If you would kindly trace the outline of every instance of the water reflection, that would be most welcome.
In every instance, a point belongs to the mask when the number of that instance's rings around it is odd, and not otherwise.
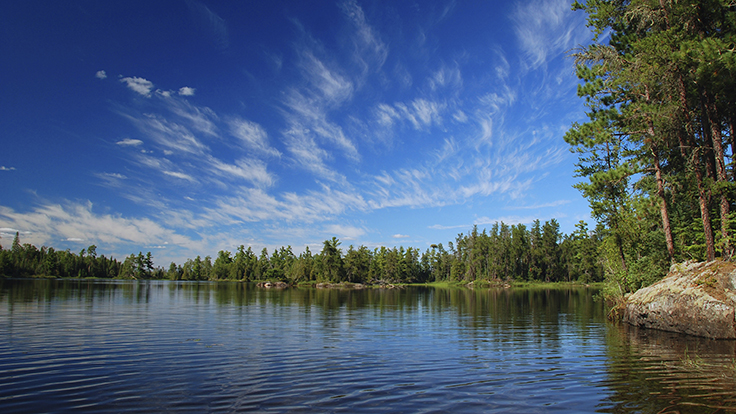
[[[67,301],[123,300],[130,303],[147,303],[154,297],[166,291],[170,299],[180,299],[199,304],[208,304],[246,306],[257,304],[267,304],[275,306],[296,305],[307,308],[315,306],[326,310],[355,309],[366,307],[406,311],[429,307],[437,311],[450,310],[464,316],[479,320],[490,317],[494,319],[524,319],[529,315],[541,315],[544,323],[556,323],[560,315],[574,315],[582,319],[600,318],[603,314],[600,305],[593,300],[590,289],[580,288],[540,289],[531,288],[519,289],[477,289],[416,287],[392,289],[318,289],[310,288],[266,289],[258,288],[254,284],[221,282],[116,281],[76,280],[0,280],[0,300],[11,306],[23,303]]]
[[[615,407],[609,412],[678,412],[697,413],[736,412],[736,341],[707,339],[660,331],[639,329],[625,325],[611,326],[607,334],[607,347],[609,379],[606,384],[615,392],[609,400]]]
[[[197,411],[251,410],[284,412],[377,411],[389,406],[393,411],[481,412],[515,412],[544,411],[630,413],[736,411],[736,342],[710,340],[607,324],[602,304],[593,299],[594,290],[583,288],[537,289],[446,289],[424,287],[352,290],[299,288],[266,290],[242,283],[173,282],[165,281],[0,280],[0,345],[0,407],[5,412],[41,411],[51,403],[61,412],[83,407],[99,412],[188,410]]]

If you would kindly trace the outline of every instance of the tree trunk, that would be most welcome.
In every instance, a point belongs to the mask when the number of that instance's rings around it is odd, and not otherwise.
[[[674,262],[675,253],[674,244],[669,217],[667,204],[664,187],[664,181],[662,175],[661,167],[656,147],[652,144],[652,151],[655,170],[655,175],[657,186],[657,193],[660,199],[660,210],[667,248],[669,257],[671,262]]]
[[[722,140],[721,127],[714,98],[706,91],[703,92],[710,130],[710,134],[713,151],[715,159],[716,181],[725,185],[728,181],[725,165],[725,160]],[[730,258],[732,254],[732,248],[730,244],[728,224],[729,212],[730,207],[725,187],[721,187],[719,191],[720,193],[720,208],[721,234],[723,245],[723,258]]]
[[[650,150],[652,154],[655,171],[655,178],[657,186],[657,194],[660,199],[660,210],[662,222],[662,226],[664,233],[670,262],[674,262],[675,249],[668,212],[667,202],[665,194],[662,172],[654,127],[652,120],[648,118],[647,123],[647,130],[650,140]],[[646,89],[646,101],[650,103],[650,96],[648,86]]]
[[[734,134],[735,121],[733,117],[731,117],[729,123],[730,136],[731,158],[731,175],[732,173],[731,180],[736,182],[736,137]]]
[[[677,76],[680,101],[685,129],[680,131],[678,136],[681,154],[695,174],[698,191],[698,195],[705,240],[707,261],[715,260],[715,249],[710,216],[708,207],[710,202],[710,195],[703,183],[703,174],[698,161],[698,156],[697,143],[694,137],[687,101],[687,93],[683,77],[681,73],[677,72]],[[687,151],[689,147],[691,156],[688,156]]]
[[[700,107],[701,113],[701,133],[703,140],[701,147],[704,150],[703,155],[706,167],[706,176],[715,181],[717,180],[715,163],[715,156],[712,144],[713,140],[712,131],[712,123],[707,108],[705,97],[705,92],[703,88],[699,88],[700,99],[701,103]]]

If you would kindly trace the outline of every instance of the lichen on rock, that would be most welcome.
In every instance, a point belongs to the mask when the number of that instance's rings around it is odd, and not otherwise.
[[[631,325],[717,339],[736,339],[736,264],[722,261],[699,262],[687,262],[673,265],[665,278],[655,284],[641,289],[626,298],[623,320]]]

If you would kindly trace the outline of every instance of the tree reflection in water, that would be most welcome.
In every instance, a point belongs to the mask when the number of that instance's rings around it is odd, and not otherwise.
[[[714,340],[660,331],[640,329],[623,324],[616,326],[612,325],[607,334],[608,369],[610,378],[606,385],[615,392],[608,398],[615,408],[609,412],[676,413],[697,413],[736,412],[736,341]]]

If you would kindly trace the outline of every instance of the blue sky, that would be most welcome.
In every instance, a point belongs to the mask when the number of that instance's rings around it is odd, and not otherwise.
[[[130,253],[151,251],[158,266],[250,245],[256,251],[289,245],[298,253],[306,246],[318,253],[324,240],[337,236],[344,246],[414,246],[423,250],[433,243],[447,243],[459,233],[501,221],[512,224],[557,218],[566,234],[582,219],[591,222],[587,203],[572,186],[575,158],[562,138],[567,129],[584,115],[571,60],[565,52],[591,39],[582,12],[571,12],[568,0],[495,1],[218,1],[214,0],[140,1],[39,1],[5,2],[0,17],[1,148],[0,155],[0,244],[8,248],[17,230],[23,242],[76,251],[95,243],[99,253],[122,258]]]

